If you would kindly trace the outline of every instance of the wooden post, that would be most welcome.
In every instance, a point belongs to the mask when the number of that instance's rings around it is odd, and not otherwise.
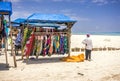
[[[22,30],[22,37],[21,50],[22,54],[20,55],[23,57],[21,57],[23,61],[24,53],[23,55],[24,51],[23,40],[24,42],[23,38],[24,34],[24,28],[25,22],[23,26],[22,24],[21,32]]]
[[[69,22],[67,26],[68,30],[68,47],[69,51],[68,49],[69,53],[68,51],[68,57],[70,57],[70,53],[71,45],[71,28],[72,26]]]
[[[13,51],[13,45],[12,36],[12,32],[10,32],[11,40],[11,53],[13,56],[14,63],[14,67],[17,67],[16,58],[15,52],[14,54]],[[9,16],[9,22],[10,30],[12,30],[11,21],[10,14]]]
[[[7,53],[6,46],[6,38],[2,38],[3,42],[1,43],[4,43],[5,47],[5,53],[6,63],[6,67],[8,67],[9,66],[8,61]],[[4,20],[3,15],[2,16],[2,22]],[[3,24],[4,23],[2,23],[2,24]]]
[[[8,67],[9,66],[8,61],[7,51],[6,46],[6,38],[4,43],[5,45],[5,53],[6,63],[6,67]]]

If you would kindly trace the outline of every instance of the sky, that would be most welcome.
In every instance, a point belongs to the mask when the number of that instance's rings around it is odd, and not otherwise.
[[[120,0],[6,0],[12,2],[12,5],[13,13],[11,17],[13,21],[14,20],[18,18],[26,18],[32,14],[35,13],[42,13],[59,14],[63,14],[70,17],[72,19],[77,20],[77,21],[72,28],[72,32],[74,33],[85,32],[120,32]]]

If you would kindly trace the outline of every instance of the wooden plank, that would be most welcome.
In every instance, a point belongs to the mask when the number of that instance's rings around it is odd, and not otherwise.
[[[3,42],[2,42],[5,46],[5,51],[4,49],[5,53],[6,65],[7,68],[9,66],[8,61],[7,53],[6,46],[6,38],[4,36],[2,39]],[[2,14],[1,19],[2,22],[4,19],[4,16]],[[2,25],[3,23],[0,24]]]
[[[7,42],[6,38],[4,43],[5,45],[5,53],[6,63],[6,67],[9,67],[8,59],[6,46],[6,40]]]
[[[35,35],[39,35],[46,34],[59,34],[64,33],[62,34],[67,34],[69,32],[34,32]]]
[[[68,53],[68,57],[70,57],[70,53],[71,43],[71,29],[73,25],[74,24],[69,23],[67,24],[68,30],[68,46],[69,52]]]
[[[1,15],[9,15],[9,12],[0,12]]]
[[[11,53],[13,56],[14,63],[14,67],[17,67],[16,58],[15,52],[14,54],[13,51],[13,45],[12,36],[12,32],[10,33],[11,39]],[[10,22],[11,20],[9,15],[9,19],[10,29],[11,31],[12,27]]]

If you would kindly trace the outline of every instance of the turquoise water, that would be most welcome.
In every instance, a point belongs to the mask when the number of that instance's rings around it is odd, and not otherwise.
[[[87,34],[96,35],[109,35],[116,36],[120,36],[120,32],[81,32],[77,33],[71,33],[74,35],[83,35]]]

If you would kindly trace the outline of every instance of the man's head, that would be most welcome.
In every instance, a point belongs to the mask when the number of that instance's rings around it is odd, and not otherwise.
[[[87,37],[90,37],[90,34],[86,34]]]

